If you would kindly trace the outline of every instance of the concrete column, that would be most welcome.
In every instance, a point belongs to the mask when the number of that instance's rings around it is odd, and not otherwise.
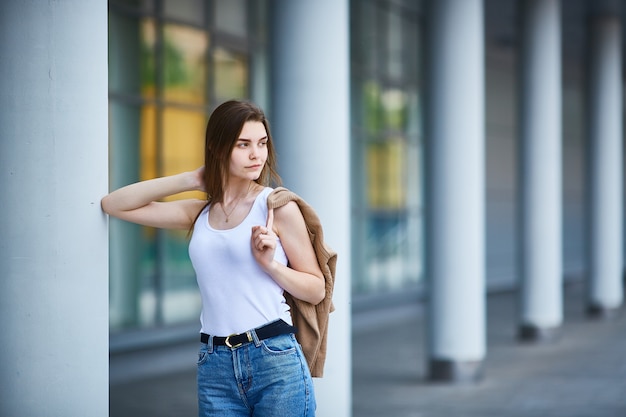
[[[479,0],[433,0],[428,3],[427,15],[426,98],[425,172],[426,273],[428,288],[428,367],[430,380],[462,381],[478,379],[482,373],[482,365],[485,354],[485,290],[484,155],[485,151],[484,110],[484,53],[483,2]]]
[[[560,7],[559,0],[525,0],[520,3],[521,37],[521,48],[519,68],[519,133],[518,171],[519,221],[519,263],[520,285],[519,334],[520,340],[533,341],[552,339],[563,321],[562,266],[562,163],[561,48]]]
[[[593,316],[611,316],[623,304],[622,257],[623,238],[622,233],[622,185],[623,171],[622,148],[623,133],[622,128],[622,85],[621,26],[619,14],[594,13],[590,16],[587,79],[587,142],[586,157],[587,181],[586,185],[588,249],[588,313]]]
[[[98,0],[79,1],[0,1],[0,187],[3,195],[0,205],[0,326],[2,333],[0,348],[0,416],[108,416],[108,243],[106,219],[100,208],[100,199],[107,191],[107,93],[107,2]]]
[[[343,417],[351,415],[350,237],[350,185],[349,42],[349,9],[347,0],[294,1],[288,0],[276,0],[271,3],[271,109],[270,118],[279,156],[279,169],[285,185],[303,197],[316,209],[324,227],[325,239],[338,254],[337,276],[333,298],[337,310],[331,314],[328,339],[328,352],[324,378],[315,380],[319,417]]]

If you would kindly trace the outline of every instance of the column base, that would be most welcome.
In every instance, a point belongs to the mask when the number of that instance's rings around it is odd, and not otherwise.
[[[523,324],[519,326],[518,333],[518,339],[523,342],[537,343],[541,343],[554,342],[559,338],[560,334],[560,327],[541,327],[533,325],[527,324]]]
[[[483,368],[483,361],[457,361],[449,360],[431,359],[429,365],[429,380],[440,382],[460,383],[475,382],[479,381],[484,377]]]
[[[620,307],[608,307],[602,306],[595,304],[589,304],[586,311],[588,317],[594,319],[612,319],[617,317],[620,313]]]

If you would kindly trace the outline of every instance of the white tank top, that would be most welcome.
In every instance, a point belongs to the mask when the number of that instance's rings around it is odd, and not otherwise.
[[[189,247],[189,255],[195,271],[202,299],[201,332],[217,336],[226,336],[258,327],[275,320],[282,319],[291,325],[291,316],[281,288],[270,276],[261,269],[252,255],[251,246],[251,228],[256,225],[265,225],[267,220],[267,197],[273,188],[266,187],[256,198],[249,213],[241,223],[232,229],[218,230],[211,227],[209,223],[209,207],[205,208],[196,221]],[[287,257],[278,239],[274,259],[287,266]]]

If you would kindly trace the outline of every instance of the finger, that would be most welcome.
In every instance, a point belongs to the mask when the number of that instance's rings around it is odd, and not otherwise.
[[[274,249],[276,246],[276,239],[273,237],[269,235],[261,234],[255,240],[255,246],[260,250],[270,249]]]
[[[253,244],[256,248],[260,248],[263,242],[263,237],[261,232],[260,231],[253,235],[253,236],[252,240]]]
[[[256,242],[257,242],[263,239],[263,237],[268,235],[268,232],[264,226],[254,226],[252,232],[252,239]]]

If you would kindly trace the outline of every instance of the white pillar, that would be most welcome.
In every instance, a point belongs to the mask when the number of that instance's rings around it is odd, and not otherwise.
[[[591,16],[589,30],[587,109],[587,147],[586,151],[587,173],[587,196],[588,270],[588,313],[593,316],[612,315],[623,303],[622,258],[622,185],[623,171],[622,148],[622,85],[621,26],[619,14],[598,14]]]
[[[561,49],[560,0],[525,0],[520,3],[521,41],[519,92],[520,102],[518,170],[519,220],[519,262],[520,284],[519,334],[520,340],[531,341],[549,340],[554,337],[563,320],[562,302],[562,162]]]
[[[426,98],[425,173],[426,274],[428,289],[428,335],[429,377],[435,380],[462,381],[480,379],[486,349],[485,334],[485,290],[484,155],[485,151],[484,110],[484,55],[483,2],[479,0],[433,0],[428,3],[427,17]]]
[[[107,191],[108,118],[107,101],[107,2],[98,0],[78,1],[0,1],[0,185],[3,195],[0,205],[0,327],[3,333],[0,348],[0,416],[108,416],[108,243],[106,219],[100,208],[100,199]]]
[[[347,0],[293,1],[288,0],[272,1],[271,30],[271,93],[272,108],[270,119],[277,147],[280,173],[286,186],[305,198],[316,210],[323,224],[326,242],[338,253],[337,275],[333,299],[337,310],[331,313],[328,340],[328,354],[323,378],[315,381],[319,417],[343,417],[351,415],[350,231],[350,208],[349,53],[349,9]]]

